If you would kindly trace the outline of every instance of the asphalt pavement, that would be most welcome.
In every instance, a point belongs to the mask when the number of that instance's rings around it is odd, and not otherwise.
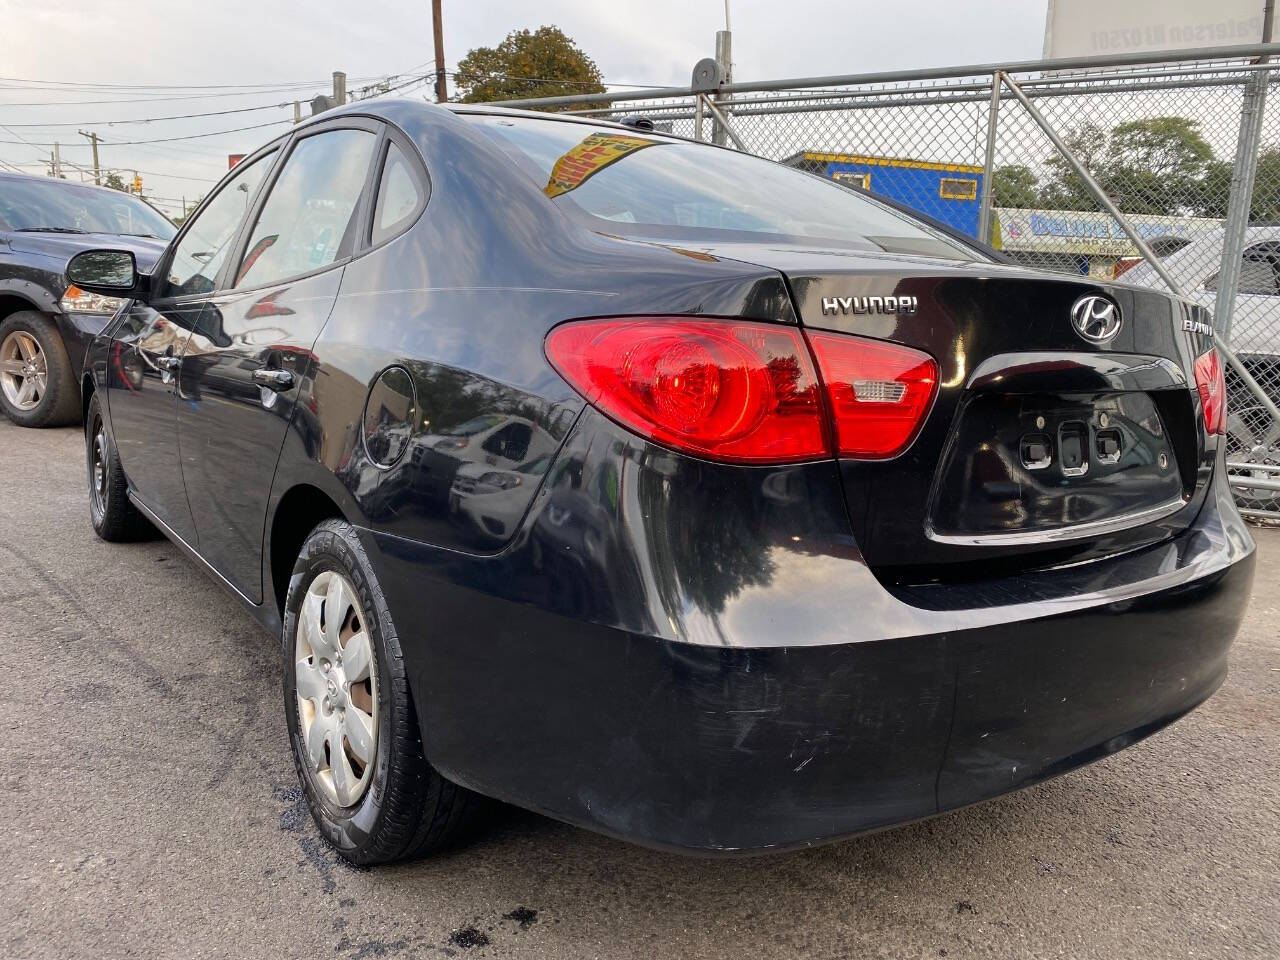
[[[435,859],[368,871],[344,866],[312,827],[289,757],[275,644],[226,594],[165,541],[113,546],[96,540],[89,525],[79,429],[26,431],[0,420],[0,659],[8,678],[1,682],[0,795],[9,820],[0,831],[0,956],[12,958],[465,958],[956,958],[1277,958],[1280,946],[1280,530],[1257,530],[1260,558],[1252,605],[1233,652],[1229,680],[1208,703],[1178,723],[1118,755],[1040,786],[934,820],[805,852],[742,860],[702,860],[652,852],[509,808],[496,808],[470,847]]]

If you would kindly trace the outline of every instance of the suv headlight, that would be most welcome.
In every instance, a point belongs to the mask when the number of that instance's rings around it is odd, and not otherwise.
[[[60,302],[62,309],[67,312],[107,315],[112,315],[124,305],[126,300],[122,298],[112,297],[86,292],[71,284],[66,290]]]

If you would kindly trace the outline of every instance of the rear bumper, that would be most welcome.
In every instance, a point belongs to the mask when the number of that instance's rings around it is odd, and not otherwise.
[[[805,846],[936,814],[1044,780],[1123,748],[1169,723],[1204,701],[1225,678],[1228,652],[1250,594],[1254,545],[1219,479],[1194,526],[1177,539],[1109,560],[964,590],[968,609],[948,609],[927,594],[895,597],[879,585],[850,587],[854,607],[835,585],[856,572],[829,555],[811,557],[818,587],[806,583],[800,556],[778,563],[766,585],[742,591],[720,614],[721,644],[694,643],[600,622],[609,612],[554,593],[538,600],[515,589],[540,523],[535,511],[513,550],[495,559],[449,555],[394,537],[365,533],[367,546],[376,554],[420,709],[427,754],[444,775],[474,790],[577,824],[651,846],[703,853],[745,853]],[[631,576],[613,564],[585,579],[594,598],[618,593],[616,582]],[[810,594],[825,583],[828,601],[815,604]],[[552,579],[555,590],[572,578],[562,571]]]

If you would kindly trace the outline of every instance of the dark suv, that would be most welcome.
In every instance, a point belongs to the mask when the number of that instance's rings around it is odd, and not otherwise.
[[[66,262],[79,251],[108,244],[132,250],[140,264],[151,265],[177,230],[167,218],[138,198],[113,190],[45,177],[0,173],[0,408],[14,423],[37,428],[74,422],[81,416],[80,377],[86,347],[124,300],[86,293],[69,285],[64,276]]]

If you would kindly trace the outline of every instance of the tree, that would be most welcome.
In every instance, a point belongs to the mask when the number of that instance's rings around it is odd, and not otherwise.
[[[1212,148],[1199,132],[1197,121],[1182,117],[1168,116],[1119,123],[1108,132],[1089,122],[1065,136],[1069,147],[1108,195],[1126,213],[1172,215],[1202,210],[1218,203],[1218,173]],[[1099,204],[1062,157],[1056,154],[1045,161],[1053,174],[1041,193],[1041,204],[1053,209],[1094,210]]]
[[[1258,162],[1250,216],[1251,222],[1280,222],[1280,147],[1273,146],[1261,151]]]
[[[1044,186],[1041,195],[1041,205],[1049,209],[1074,210],[1093,210],[1097,208],[1097,203],[1082,181],[1076,176],[1062,156],[1055,151],[1045,162],[1052,176]],[[1106,130],[1091,122],[1087,122],[1080,127],[1067,133],[1064,138],[1072,152],[1096,178],[1100,177],[1107,140]]]
[[[1035,208],[1040,206],[1040,192],[1037,178],[1030,168],[1024,165],[1007,165],[995,169],[992,174],[991,187],[995,206],[1014,208]]]
[[[1215,159],[1207,165],[1201,179],[1201,186],[1196,197],[1192,212],[1198,216],[1224,219],[1226,215],[1233,169],[1232,163]]]
[[[1107,149],[1104,173],[1107,192],[1123,211],[1132,213],[1175,214],[1192,208],[1203,188],[1202,179],[1208,166],[1214,159],[1212,148],[1198,131],[1196,121],[1181,117],[1159,117],[1122,123],[1112,129]]]
[[[1261,151],[1258,158],[1250,214],[1250,223],[1280,223],[1280,146],[1271,146]],[[1226,218],[1234,169],[1232,162],[1215,160],[1206,167],[1194,209],[1195,215],[1216,218]]]
[[[119,173],[113,171],[107,173],[103,180],[103,185],[112,189],[118,190],[122,192],[128,192],[128,188]]]
[[[543,26],[532,32],[528,30],[512,31],[496,48],[480,47],[472,50],[459,62],[455,82],[462,102],[475,103],[534,97],[544,97],[605,92],[601,74],[595,63],[555,26]]]

